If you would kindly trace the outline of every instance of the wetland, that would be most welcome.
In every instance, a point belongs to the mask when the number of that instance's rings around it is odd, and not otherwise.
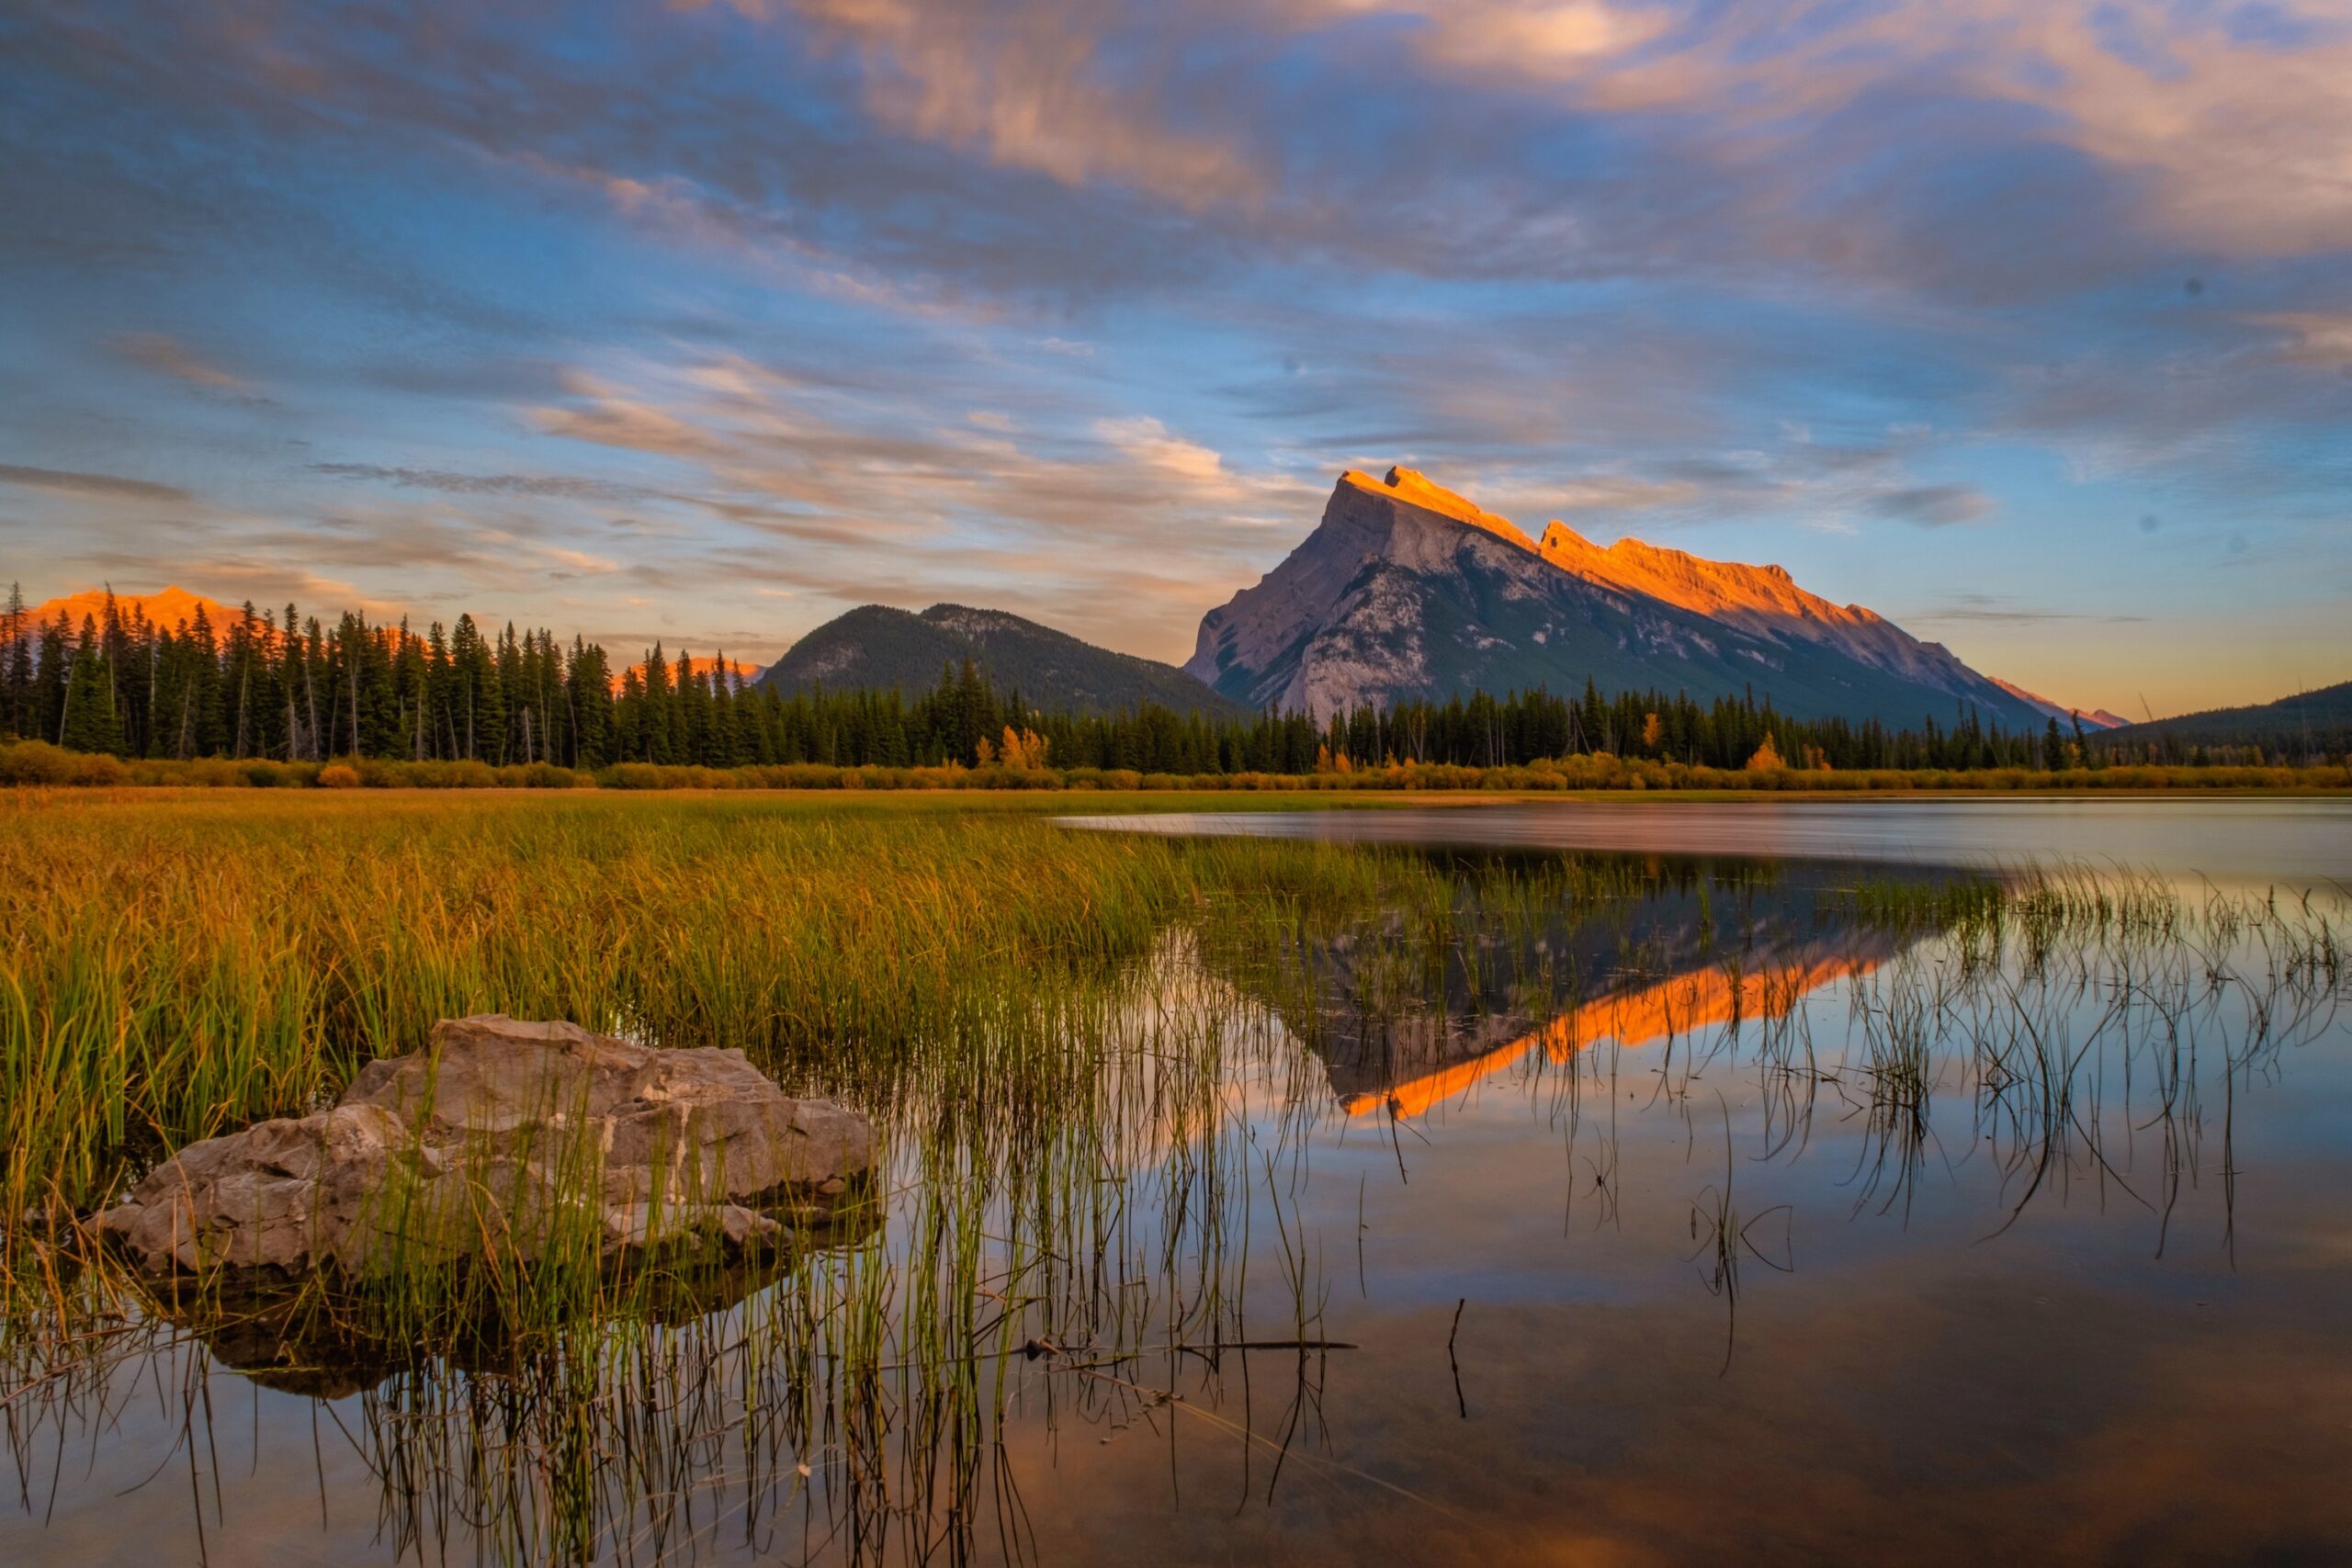
[[[1248,812],[918,797],[62,799],[28,795],[4,808],[0,1013],[2,1553],[11,1562],[1659,1562],[1713,1560],[2342,1561],[2352,1547],[2352,824],[2335,800],[1528,805]],[[766,1256],[616,1270],[596,1256],[307,1283],[140,1278],[95,1238],[90,1217],[187,1142],[330,1103],[370,1059],[417,1050],[436,1020],[491,1010],[574,1021],[658,1046],[738,1046],[791,1093],[834,1097],[874,1119],[878,1173],[865,1200]]]

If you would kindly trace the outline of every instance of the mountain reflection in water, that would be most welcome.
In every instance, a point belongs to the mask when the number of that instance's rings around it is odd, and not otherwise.
[[[1524,923],[1485,922],[1475,907],[1453,912],[1460,937],[1403,977],[1389,971],[1410,934],[1400,916],[1301,939],[1297,959],[1313,982],[1311,1005],[1273,1008],[1320,1059],[1340,1106],[1349,1115],[1419,1115],[1538,1053],[1557,1065],[1604,1041],[1629,1048],[1670,1042],[1701,1031],[1782,1019],[1805,998],[1838,980],[1868,974],[1926,932],[1859,918],[1851,893],[1874,874],[1919,889],[1960,885],[1962,878],[1907,871],[1790,866],[1761,875],[1752,863],[1600,856],[1638,871],[1637,894],[1591,904],[1563,898]]]

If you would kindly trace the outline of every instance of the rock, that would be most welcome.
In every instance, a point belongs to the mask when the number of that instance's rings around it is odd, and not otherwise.
[[[368,1269],[494,1254],[528,1259],[551,1247],[590,1241],[610,1255],[694,1238],[742,1251],[777,1245],[785,1227],[762,1210],[774,1208],[798,1222],[821,1218],[872,1168],[872,1129],[863,1115],[830,1101],[790,1099],[734,1049],[658,1050],[559,1023],[485,1015],[437,1023],[425,1054],[371,1062],[333,1108],[303,1118],[265,1121],[236,1134],[193,1144],[152,1172],[97,1224],[149,1270]]]

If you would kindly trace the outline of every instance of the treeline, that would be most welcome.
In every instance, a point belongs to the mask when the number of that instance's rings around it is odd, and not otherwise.
[[[660,768],[996,769],[1176,776],[1299,776],[1405,768],[1512,769],[1573,757],[1610,757],[1710,772],[2064,772],[2123,764],[2240,765],[2325,761],[2162,742],[2123,749],[2052,720],[2038,733],[2005,731],[1965,705],[1911,728],[1790,718],[1753,694],[1701,704],[1679,694],[1524,693],[1362,707],[1321,723],[1295,714],[1230,719],[1150,705],[1103,716],[1042,711],[965,662],[922,693],[782,691],[741,683],[727,667],[655,649],[617,673],[602,647],[543,630],[486,634],[468,616],[419,632],[346,613],[332,624],[245,606],[227,626],[214,626],[200,606],[188,621],[165,628],[108,597],[99,614],[36,625],[14,590],[0,618],[0,734],[128,761],[458,763],[593,773],[627,764]]]

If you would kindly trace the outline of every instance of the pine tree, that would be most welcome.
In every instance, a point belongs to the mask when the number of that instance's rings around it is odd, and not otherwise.
[[[12,582],[5,613],[5,622],[0,622],[0,731],[21,737],[31,732],[29,721],[34,675],[33,651],[34,629],[19,583]]]
[[[576,638],[565,679],[572,741],[569,761],[573,767],[594,770],[616,760],[613,692],[609,668],[604,650]]]
[[[65,692],[58,743],[71,750],[120,754],[123,749],[123,734],[111,679],[93,625],[86,617],[82,637],[74,656]]]

